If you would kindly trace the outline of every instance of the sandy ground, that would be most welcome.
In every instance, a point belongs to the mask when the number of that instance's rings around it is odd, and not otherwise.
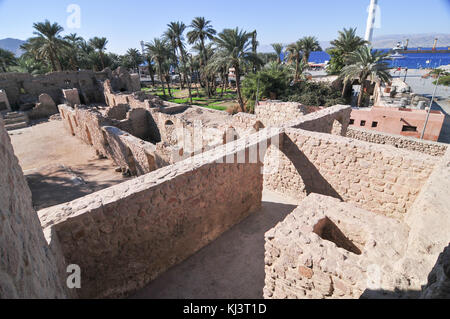
[[[64,203],[125,181],[121,173],[115,172],[115,164],[109,159],[98,159],[94,149],[71,135],[65,130],[61,121],[48,121],[23,129],[9,132],[15,153],[24,172],[33,195],[33,204],[36,210]]]
[[[231,229],[207,246],[183,262],[170,269],[129,299],[242,299],[262,299],[265,275],[264,262],[264,234],[280,222],[298,206],[293,201],[269,192],[264,192],[262,208],[259,212],[254,213],[242,222]]]

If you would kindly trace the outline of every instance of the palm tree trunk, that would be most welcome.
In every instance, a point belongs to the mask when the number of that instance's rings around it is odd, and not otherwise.
[[[297,57],[296,62],[296,66],[295,77],[294,82],[297,82],[298,80],[299,63],[299,60]]]
[[[100,57],[103,70],[105,69],[104,58],[103,52],[101,50],[100,53]]]
[[[360,92],[358,98],[358,107],[361,107],[362,105],[364,93],[364,82],[366,81],[361,81]]]
[[[242,96],[241,92],[240,83],[240,71],[238,67],[235,67],[236,75],[236,83],[238,99],[241,110],[241,111],[245,113],[245,107]]]
[[[163,80],[161,69],[162,69],[161,67],[161,63],[159,63],[159,76],[163,91],[163,95],[166,96],[164,84],[164,78]]]

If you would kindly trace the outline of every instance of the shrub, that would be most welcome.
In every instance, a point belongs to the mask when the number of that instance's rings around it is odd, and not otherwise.
[[[445,75],[447,76],[442,76],[439,80],[439,85],[450,86],[450,75]],[[434,81],[433,84],[436,84],[436,81]]]

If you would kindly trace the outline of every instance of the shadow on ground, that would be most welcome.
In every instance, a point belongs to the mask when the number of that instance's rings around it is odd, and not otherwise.
[[[107,179],[99,181],[90,180],[90,176],[86,172],[97,172],[108,171],[108,168],[92,163],[85,165],[84,171],[68,168],[62,165],[52,165],[37,169],[25,175],[32,194],[33,205],[36,210],[42,209],[68,202],[114,185],[125,180],[118,174],[116,179]]]
[[[253,214],[181,264],[175,266],[134,295],[132,299],[232,299],[262,299],[265,278],[264,259],[264,234],[282,220],[297,207],[297,206],[268,201],[263,201],[261,211]]]

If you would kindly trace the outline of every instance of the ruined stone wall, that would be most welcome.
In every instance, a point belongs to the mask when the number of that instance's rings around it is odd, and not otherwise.
[[[402,268],[408,279],[416,289],[420,289],[423,285],[427,284],[427,277],[435,265],[439,255],[450,242],[450,215],[449,211],[450,203],[450,197],[449,193],[450,185],[450,150],[448,150],[438,161],[434,158],[436,164],[434,170],[419,194],[413,205],[405,217],[405,221],[411,229],[407,241],[407,253],[402,263]]]
[[[380,144],[385,144],[392,145],[398,148],[402,148],[427,154],[435,156],[442,156],[446,151],[449,145],[441,143],[434,142],[407,137],[391,134],[370,130],[360,129],[362,128],[349,127],[347,131],[347,137],[369,142]]]
[[[136,120],[133,118],[120,121],[105,118],[101,113],[93,109],[83,108],[72,109],[71,107],[64,105],[60,105],[59,108],[65,128],[73,135],[79,138],[96,150],[98,155],[107,157],[113,160],[117,166],[121,168],[124,173],[128,172],[134,175],[143,175],[161,167],[161,163],[155,159],[157,151],[155,145],[134,136],[128,132],[133,132],[142,133],[140,122],[146,118],[141,116]],[[134,108],[133,113],[139,111]]]
[[[371,213],[330,197],[316,194],[311,194],[282,222],[265,234],[265,280],[264,297],[274,299],[373,298],[392,298],[415,297],[406,293],[410,287],[406,281],[398,280],[400,275],[394,271],[394,266],[405,253],[406,247],[405,243],[408,233],[408,226],[393,219]]]
[[[10,139],[5,129],[3,121],[0,117],[0,215],[1,219],[0,226],[0,299],[17,298],[66,298],[72,295],[66,289],[63,268],[65,262],[61,252],[47,244],[37,215],[32,206],[32,195],[12,147]]]
[[[144,175],[164,166],[159,165],[155,158],[156,149],[156,145],[144,141],[125,132],[115,127],[105,126],[101,128],[104,133],[104,143],[107,155],[107,157],[113,159],[116,165],[120,167],[124,173],[128,171],[131,175],[138,176]]]
[[[83,98],[82,103],[86,104],[99,102],[100,103],[104,102],[103,89],[99,81],[106,79],[107,75],[101,72],[95,73],[91,71],[63,71],[34,76],[28,73],[4,73],[0,74],[0,89],[5,90],[10,102],[12,106],[17,106],[30,103],[37,103],[39,95],[45,93],[50,95],[56,104],[64,103],[64,98],[61,89],[70,89],[77,88]]]
[[[172,266],[182,261],[215,239],[231,227],[261,208],[262,190],[261,157],[255,157],[255,162],[249,162],[249,150],[253,148],[257,149],[261,141],[266,141],[273,136],[280,137],[281,130],[265,130],[244,140],[237,141],[233,146],[225,145],[214,150],[127,182],[120,184],[66,204],[46,209],[39,212],[43,225],[52,228],[59,238],[66,260],[81,266],[84,281],[80,293],[81,297],[106,297],[119,296],[139,289]],[[240,164],[234,161],[228,164],[226,158],[234,158],[241,154],[248,160]]]
[[[288,122],[283,125],[283,127],[290,128],[296,128],[316,132],[327,133],[335,135],[346,136],[348,127],[350,122],[350,116],[352,110],[350,106],[342,105],[337,105],[331,107],[325,108],[319,111],[310,113]]]
[[[259,103],[255,108],[255,114],[258,119],[266,126],[281,126],[286,123],[299,118],[300,117],[309,113],[309,109],[305,106],[299,103],[292,102],[270,101],[264,101]]]
[[[412,205],[422,187],[428,178],[436,163],[435,157],[423,154],[414,153],[389,146],[368,143],[333,135],[310,132],[296,129],[286,129],[286,136],[281,147],[281,151],[275,148],[269,149],[264,163],[270,168],[271,174],[265,174],[265,188],[277,192],[301,201],[310,193],[317,193],[341,199],[362,208],[391,217],[402,218],[406,212]]]

